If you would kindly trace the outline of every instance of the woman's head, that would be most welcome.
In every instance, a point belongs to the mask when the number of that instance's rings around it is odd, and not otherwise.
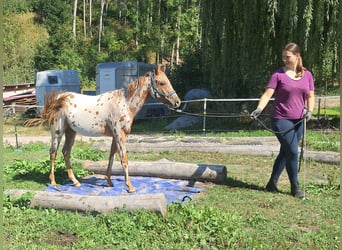
[[[297,44],[293,43],[289,43],[283,48],[282,53],[282,59],[286,67],[294,69],[296,73],[296,77],[302,77],[304,73],[305,68],[304,68],[300,51],[300,47]]]

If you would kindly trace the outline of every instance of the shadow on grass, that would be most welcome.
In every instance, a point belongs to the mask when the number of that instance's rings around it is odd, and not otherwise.
[[[240,188],[259,191],[270,193],[273,193],[269,191],[267,191],[265,186],[260,186],[253,184],[248,183],[238,180],[231,178],[228,177],[224,185],[233,188]],[[275,193],[282,194],[290,194],[290,192],[282,191],[279,190],[279,191]]]
[[[48,185],[50,184],[49,173],[43,173],[36,171],[31,171],[31,172],[23,174],[16,174],[11,178],[15,181],[19,181],[23,182],[25,181],[36,182],[37,184],[44,185]],[[66,170],[60,169],[59,169],[55,171],[55,178],[57,183],[63,185],[69,182],[70,181],[68,178]],[[76,176],[75,174],[76,178],[79,178]]]
[[[254,190],[261,191],[266,191],[265,187],[261,187],[257,185],[249,183],[248,183],[238,180],[228,177],[224,185],[235,188],[241,188]]]

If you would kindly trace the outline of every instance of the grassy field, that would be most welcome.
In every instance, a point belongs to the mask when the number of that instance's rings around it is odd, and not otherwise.
[[[268,180],[274,157],[221,154],[222,153],[182,152],[171,151],[140,153],[129,152],[129,160],[150,161],[165,158],[172,161],[226,165],[228,172],[226,183],[220,185],[208,184],[208,188],[183,206],[177,203],[168,205],[168,213],[165,217],[143,210],[132,212],[118,210],[110,214],[90,214],[39,208],[33,209],[28,206],[29,198],[25,197],[15,200],[9,196],[3,196],[4,249],[52,249],[140,249],[296,249],[340,249],[341,242],[340,215],[340,166],[310,161],[305,162],[299,175],[307,197],[304,201],[293,198],[289,193],[290,186],[285,171],[279,182],[280,193],[276,194],[265,192],[264,187]],[[45,190],[48,184],[49,162],[49,145],[42,143],[31,143],[18,148],[5,144],[3,157],[4,189],[16,189]],[[307,146],[308,150],[340,152],[340,131],[336,126],[322,127],[320,123],[316,128],[307,130]],[[91,143],[77,142],[71,155],[76,175],[80,178],[88,174],[75,159],[107,160],[107,153],[93,150]],[[22,126],[24,119],[9,117],[3,123],[3,136],[50,136],[47,127],[35,128]],[[249,123],[241,130],[225,126],[212,132],[208,131],[205,136],[221,137],[238,136],[274,136],[269,132],[253,126]],[[138,122],[133,127],[133,133],[150,133],[151,129],[167,136],[163,128],[171,120],[158,120]],[[60,185],[68,181],[63,161],[59,152],[56,169],[56,180]],[[178,131],[177,136],[183,136],[190,132],[192,136],[203,136],[200,125],[193,131]],[[340,107],[334,107],[320,114],[326,116],[340,116]],[[207,120],[214,127],[223,123]]]
[[[4,240],[4,249],[155,249],[339,249],[340,241],[340,217],[339,198],[340,191],[339,166],[307,161],[299,176],[308,198],[304,201],[293,198],[289,193],[289,183],[284,172],[279,183],[280,194],[265,193],[264,186],[268,179],[274,157],[239,156],[231,154],[165,151],[160,153],[129,153],[130,160],[156,160],[164,158],[175,161],[226,165],[228,171],[227,182],[221,185],[209,185],[207,189],[185,205],[175,203],[168,205],[168,213],[165,218],[154,213],[142,210],[134,212],[116,211],[108,215],[102,214],[98,215],[48,209],[33,209],[28,207],[28,199],[24,197],[16,201],[7,196],[3,196]],[[49,162],[48,145],[41,143],[33,143],[26,145],[22,145],[18,151],[15,147],[5,146],[4,151],[4,189],[18,188],[19,189],[44,190],[48,183]],[[107,159],[107,153],[93,151],[91,143],[77,142],[72,154],[72,159],[87,159],[98,160]],[[67,178],[63,162],[59,153],[56,172],[58,183],[65,183]],[[79,178],[87,174],[79,165],[75,163],[76,173]]]

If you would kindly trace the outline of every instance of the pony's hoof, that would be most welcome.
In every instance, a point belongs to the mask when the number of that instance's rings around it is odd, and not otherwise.
[[[113,181],[107,180],[107,183],[108,187],[114,187],[113,183],[111,182]]]
[[[133,193],[137,191],[136,190],[134,187],[130,187],[128,191],[129,193]]]
[[[105,178],[107,181],[108,187],[114,187],[114,186],[110,178],[107,177],[109,176],[105,176]]]
[[[75,182],[77,183],[74,183],[75,188],[76,187],[80,187],[81,186],[80,182]]]

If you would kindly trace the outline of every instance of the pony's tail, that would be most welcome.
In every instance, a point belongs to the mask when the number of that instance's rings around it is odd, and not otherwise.
[[[47,124],[50,126],[53,124],[54,120],[59,114],[66,104],[66,98],[69,96],[64,94],[60,95],[61,94],[54,90],[51,91],[45,94],[44,101],[44,105],[39,118],[33,118],[28,120],[23,124],[26,126],[41,126],[45,124]]]

